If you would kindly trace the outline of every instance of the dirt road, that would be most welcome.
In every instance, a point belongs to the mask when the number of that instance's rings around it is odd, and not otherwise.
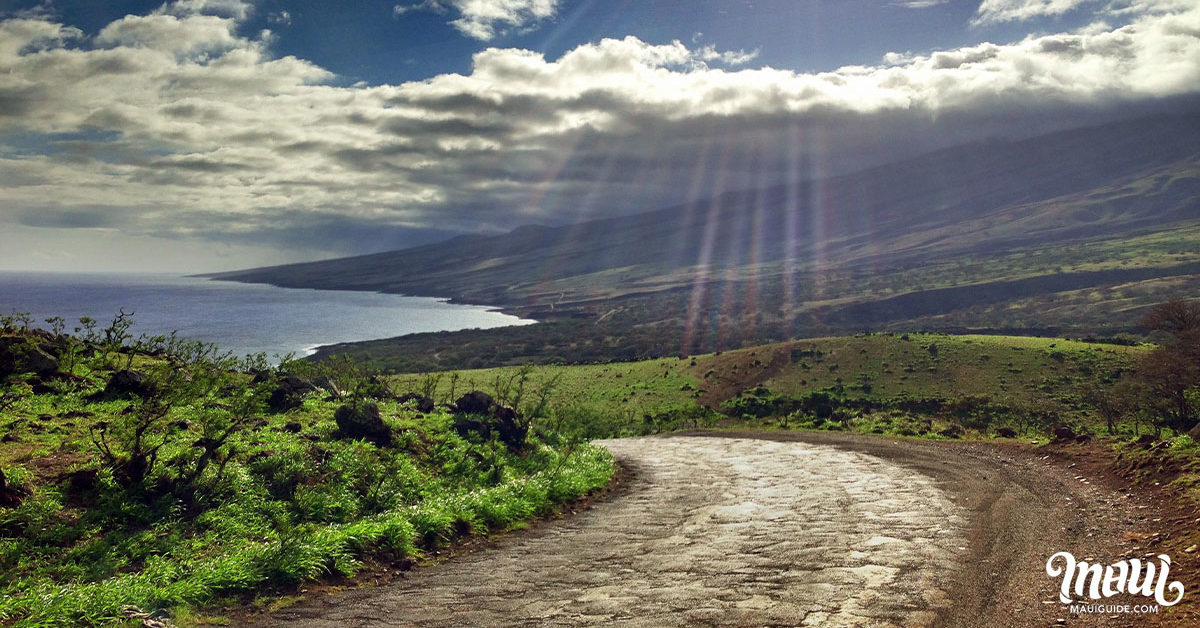
[[[1072,625],[1144,625],[1143,618],[1068,617],[1043,569],[1048,556],[1064,549],[1093,560],[1111,560],[1122,554],[1121,534],[1137,522],[1135,507],[1121,495],[1093,486],[1030,456],[983,445],[957,446],[821,433],[721,434],[609,441],[605,443],[632,474],[624,489],[585,512],[508,537],[494,547],[412,572],[389,585],[321,597],[259,619],[258,625],[287,627],[615,625],[630,626],[1023,626],[1054,625],[1060,617]]]

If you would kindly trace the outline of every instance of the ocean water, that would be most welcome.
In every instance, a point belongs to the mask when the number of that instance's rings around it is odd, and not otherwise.
[[[181,337],[210,342],[236,355],[265,353],[269,356],[312,353],[318,345],[385,338],[412,333],[498,327],[533,323],[483,306],[450,304],[438,299],[363,292],[296,289],[218,281],[173,275],[133,274],[100,275],[16,272],[0,272],[0,314],[28,311],[43,328],[42,320],[55,315],[66,318],[69,332],[83,315],[95,318],[103,329],[121,309],[132,314],[135,325],[129,330],[136,336],[166,334],[176,330]]]

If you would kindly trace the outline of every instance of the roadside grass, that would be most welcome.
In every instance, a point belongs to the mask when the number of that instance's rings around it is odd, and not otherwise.
[[[697,403],[700,382],[692,373],[692,359],[662,358],[647,361],[583,365],[534,365],[422,374],[395,375],[387,378],[394,389],[418,390],[440,403],[447,403],[466,390],[482,389],[517,406],[527,407],[544,403],[557,430],[585,438],[600,438],[637,435],[700,427],[711,424],[717,417]]]
[[[515,527],[606,484],[615,468],[605,449],[565,437],[546,425],[537,423],[519,448],[456,429],[448,408],[426,412],[387,396],[372,400],[392,437],[386,444],[342,436],[333,415],[347,401],[317,390],[306,394],[298,407],[282,412],[258,411],[218,449],[215,461],[189,485],[183,481],[216,431],[252,391],[249,376],[220,372],[222,386],[171,405],[149,434],[162,443],[153,468],[142,481],[130,481],[126,466],[112,464],[101,455],[98,433],[112,435],[146,408],[147,399],[95,400],[116,366],[112,360],[93,359],[51,379],[21,372],[1,380],[0,465],[7,489],[22,496],[18,505],[0,508],[0,624],[19,626],[140,624],[133,616],[163,609],[176,616],[190,616],[198,606],[263,590],[279,591],[332,574],[354,577],[366,558],[390,561],[422,556],[462,537]],[[138,357],[119,366],[170,370],[166,357]]]

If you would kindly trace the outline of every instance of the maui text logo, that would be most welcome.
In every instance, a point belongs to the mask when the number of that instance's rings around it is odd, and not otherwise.
[[[1179,603],[1184,593],[1183,585],[1177,581],[1167,583],[1171,561],[1166,554],[1157,555],[1158,565],[1151,561],[1143,562],[1138,559],[1129,559],[1105,566],[1076,560],[1070,552],[1058,552],[1050,557],[1046,564],[1046,574],[1053,578],[1062,577],[1059,599],[1064,604],[1073,604],[1072,592],[1080,599],[1086,594],[1093,601],[1124,593],[1153,597],[1158,604],[1169,607]],[[1158,612],[1156,607],[1137,607],[1139,612]],[[1168,591],[1176,595],[1169,602],[1164,595]],[[1119,610],[1115,606],[1108,611]]]

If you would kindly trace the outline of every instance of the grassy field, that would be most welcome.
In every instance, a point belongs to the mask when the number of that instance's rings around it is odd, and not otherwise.
[[[605,484],[614,470],[606,450],[562,437],[533,417],[515,419],[529,431],[507,441],[468,425],[446,407],[421,412],[412,401],[403,404],[371,378],[348,370],[326,372],[326,389],[287,389],[288,366],[272,369],[253,363],[254,376],[229,361],[195,353],[188,359],[165,353],[153,357],[38,335],[24,336],[0,335],[5,355],[57,354],[57,368],[36,374],[20,368],[0,381],[0,591],[0,624],[22,626],[140,624],[139,615],[163,611],[185,620],[196,608],[224,599],[250,599],[263,592],[285,592],[301,583],[331,575],[353,576],[368,559],[390,565],[414,560],[463,536],[512,527]],[[117,371],[129,367],[146,375],[155,388],[119,394],[112,391]]]
[[[765,425],[787,424],[813,426],[809,412],[796,406],[814,394],[829,394],[841,420],[815,425],[829,429],[879,430],[878,419],[891,417],[887,433],[913,432],[907,417],[915,417],[924,434],[956,422],[977,435],[988,436],[997,428],[1009,427],[1026,436],[1043,437],[1057,424],[1070,424],[1082,430],[1098,431],[1102,422],[1088,399],[1091,392],[1111,385],[1148,347],[1029,337],[931,334],[873,334],[792,341],[692,357],[592,365],[530,366],[391,376],[394,387],[426,391],[439,400],[449,398],[453,388],[480,387],[488,391],[513,386],[512,382],[525,381],[526,391],[546,392],[546,405],[567,430],[579,425],[589,435],[627,435],[742,421]],[[739,399],[753,411],[741,412]]]

